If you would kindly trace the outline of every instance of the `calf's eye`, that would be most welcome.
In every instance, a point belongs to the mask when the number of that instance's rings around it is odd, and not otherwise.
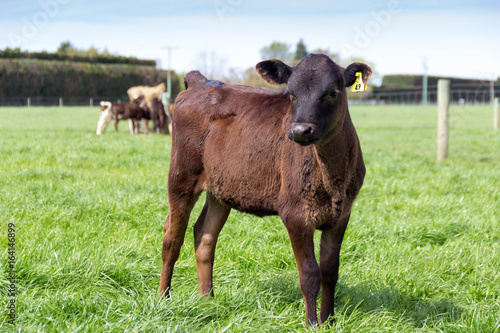
[[[329,97],[333,99],[337,97],[338,93],[336,89],[335,89],[331,91],[329,95]]]

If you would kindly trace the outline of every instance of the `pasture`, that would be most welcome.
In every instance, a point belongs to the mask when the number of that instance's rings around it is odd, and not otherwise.
[[[304,307],[294,258],[286,231],[278,217],[259,218],[233,211],[219,237],[214,272],[215,300],[198,299],[192,227],[203,206],[203,197],[194,209],[179,260],[174,270],[172,300],[159,299],[157,295],[161,263],[161,243],[167,210],[167,182],[171,136],[153,135],[129,136],[126,122],[120,123],[120,133],[115,134],[112,126],[99,138],[95,133],[98,116],[98,107],[4,108],[0,109],[0,194],[1,298],[0,331],[47,332],[293,332],[304,330]],[[335,306],[336,324],[306,330],[321,332],[500,332],[500,133],[492,130],[492,107],[467,105],[450,107],[450,159],[441,163],[435,162],[437,106],[351,106],[350,111],[360,139],[367,168],[365,183],[355,204],[343,243]],[[16,224],[16,328],[7,323],[7,224]]]

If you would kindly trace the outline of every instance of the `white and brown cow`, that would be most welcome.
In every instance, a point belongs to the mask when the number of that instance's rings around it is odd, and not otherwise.
[[[96,134],[99,135],[104,133],[111,120],[113,117],[111,110],[112,108],[112,104],[111,102],[101,101],[100,104],[100,117],[97,125],[97,129]]]
[[[131,103],[134,102],[140,102],[144,100],[150,110],[153,105],[153,99],[157,98],[161,100],[161,95],[166,91],[166,87],[164,83],[161,83],[156,86],[135,86],[128,89],[127,92]]]
[[[132,136],[137,128],[137,134],[140,130],[140,120],[144,122],[146,135],[148,132],[148,121],[150,117],[149,112],[144,103],[139,104],[137,103],[122,103],[100,102],[100,118],[97,127],[97,135],[103,134],[112,119],[115,119],[115,131],[118,132],[118,124],[120,120],[128,120],[130,133]]]

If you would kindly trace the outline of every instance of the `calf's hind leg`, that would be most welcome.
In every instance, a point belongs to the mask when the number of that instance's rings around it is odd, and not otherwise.
[[[160,279],[159,294],[169,296],[174,265],[178,258],[180,253],[180,249],[184,241],[184,238],[189,219],[190,213],[199,196],[199,195],[194,194],[188,197],[181,195],[177,196],[173,193],[169,192],[169,214],[164,225],[164,234],[162,252],[162,261],[163,261]]]
[[[213,269],[215,249],[219,233],[224,225],[230,212],[230,207],[219,201],[209,192],[207,192],[205,204],[201,214],[194,226],[194,232],[195,252],[197,269],[199,292],[204,295],[209,294],[213,297]]]

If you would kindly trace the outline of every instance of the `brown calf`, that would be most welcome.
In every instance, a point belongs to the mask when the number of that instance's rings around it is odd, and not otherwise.
[[[169,214],[165,222],[162,255],[163,262],[159,291],[161,295],[169,294],[173,269],[181,248],[191,211],[201,192],[207,191],[205,206],[194,227],[195,252],[200,293],[213,295],[212,275],[215,249],[218,236],[232,208],[259,216],[279,215],[288,231],[298,267],[300,286],[305,302],[307,324],[317,323],[316,304],[320,286],[322,290],[320,323],[332,318],[334,313],[334,292],[338,277],[339,253],[353,203],[363,183],[365,168],[357,135],[349,114],[345,88],[354,84],[357,72],[361,72],[365,85],[372,71],[366,64],[354,63],[345,69],[337,65],[326,55],[312,54],[303,59],[297,66],[292,68],[278,60],[262,61],[256,68],[261,77],[271,84],[287,84],[287,89],[281,92],[209,81],[198,72],[190,72],[185,76],[186,90],[177,97],[173,120],[172,147],[168,188]],[[322,230],[319,266],[315,257],[313,238],[316,229]]]
[[[118,124],[120,120],[124,119],[128,120],[129,124],[130,133],[134,134],[135,129],[139,135],[140,123],[141,119],[144,123],[145,129],[145,133],[148,134],[148,121],[150,117],[149,112],[145,103],[138,104],[140,103],[132,102],[134,103],[113,103],[112,110],[113,116],[115,119],[115,131],[118,132]],[[137,131],[135,126],[137,122]]]
[[[100,118],[97,127],[97,135],[103,134],[112,119],[115,119],[115,131],[118,132],[118,124],[120,120],[128,120],[130,133],[133,136],[136,127],[134,123],[138,123],[137,130],[137,134],[139,131],[140,123],[141,119],[144,123],[146,133],[148,133],[148,121],[150,118],[149,112],[145,103],[137,104],[139,103],[122,103],[100,102]]]
[[[165,111],[163,104],[157,97],[152,100],[152,106],[150,110],[150,117],[153,122],[153,132],[165,134],[169,134],[169,126],[171,122],[169,117]]]

